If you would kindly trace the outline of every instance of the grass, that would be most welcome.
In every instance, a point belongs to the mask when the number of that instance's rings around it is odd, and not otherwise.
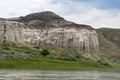
[[[114,63],[113,62],[112,67],[116,69],[120,69],[120,63]]]
[[[64,51],[64,49],[53,47],[37,47],[29,45],[23,45],[23,44],[7,42],[7,43],[2,44],[1,42],[0,47],[0,69],[31,69],[48,70],[75,70],[92,69],[103,69],[116,68],[120,68],[120,64],[116,63],[112,64],[112,66],[107,66],[105,62],[105,64],[103,64],[99,62],[88,59],[86,59],[80,56],[77,58],[81,58],[77,60],[75,59],[77,54],[78,55],[74,50],[70,50]],[[41,51],[44,49],[48,49],[49,53],[50,54],[45,56],[41,55]],[[62,55],[58,55],[61,53]],[[66,55],[63,55],[64,53]],[[59,54],[56,53],[58,52]]]
[[[99,41],[100,53],[101,57],[108,58],[109,60],[112,59],[110,60],[115,60],[120,61],[120,29],[116,29],[106,28],[101,28],[96,30],[98,35]]]
[[[40,58],[38,59],[29,59],[31,60],[26,59],[14,60],[10,59],[6,60],[0,60],[0,68],[2,69],[6,68],[4,69],[8,68],[6,69],[33,69],[48,70],[75,70],[90,69],[98,69],[107,68],[111,68],[107,66],[105,66],[97,62],[93,61],[83,61],[85,60],[77,61],[68,61],[60,60],[50,59],[44,58]]]

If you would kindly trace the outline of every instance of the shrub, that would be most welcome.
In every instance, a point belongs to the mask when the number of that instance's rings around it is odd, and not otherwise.
[[[66,49],[66,50],[59,53],[57,54],[59,55],[58,58],[59,59],[71,61],[75,61],[80,59],[81,58],[81,54],[78,53],[77,50],[76,50],[72,48],[70,48]]]
[[[41,55],[45,56],[44,57],[50,54],[50,53],[47,49],[43,49],[41,52]]]
[[[96,61],[105,66],[107,66],[111,67],[111,64],[108,62],[103,60],[98,60],[100,61]]]

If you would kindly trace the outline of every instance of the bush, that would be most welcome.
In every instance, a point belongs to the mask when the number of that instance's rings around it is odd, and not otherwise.
[[[45,56],[44,57],[50,54],[50,53],[47,49],[43,49],[41,52],[41,55]]]
[[[105,66],[107,66],[112,67],[110,63],[106,61],[102,60],[98,60],[100,61],[96,61]]]
[[[58,59],[70,61],[75,61],[81,59],[81,54],[78,53],[77,50],[76,50],[72,48],[68,48],[70,49],[66,49],[65,51],[58,53]]]

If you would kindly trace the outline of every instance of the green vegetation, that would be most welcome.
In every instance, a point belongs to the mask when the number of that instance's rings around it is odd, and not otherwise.
[[[3,44],[2,42],[0,45],[0,67],[1,69],[5,68],[12,69],[32,69],[49,70],[73,70],[90,69],[97,69],[108,68],[112,68],[113,65],[115,69],[116,68],[120,67],[118,63],[110,64],[106,63],[108,62],[99,61],[95,61],[88,59],[85,58],[81,56],[80,55],[75,49],[65,49],[65,50],[61,48],[52,46],[40,47],[39,47],[28,45],[19,44],[19,43],[18,43],[7,42]]]
[[[41,56],[42,54],[45,58],[48,54],[49,56],[49,51],[47,49],[43,49],[41,52]]]
[[[115,44],[120,48],[120,29],[116,29],[108,28],[101,28],[97,30],[98,32],[102,33],[103,36],[110,41]]]
[[[100,55],[104,60],[107,59],[108,59],[114,62],[120,62],[120,29],[116,29],[106,28],[101,28],[96,30],[98,34],[100,46]]]
[[[99,69],[106,68],[110,68],[110,67],[102,65],[99,63],[92,61],[66,61],[53,59],[41,58],[34,58],[32,59],[7,59],[3,61],[1,59],[0,64],[0,68],[16,69],[33,69],[48,70],[74,70],[89,69]]]

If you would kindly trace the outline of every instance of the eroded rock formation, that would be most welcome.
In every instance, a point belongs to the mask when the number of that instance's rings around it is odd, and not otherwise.
[[[4,23],[7,27],[6,32],[7,33],[3,34],[3,31],[0,31],[0,39],[1,43],[3,40],[3,36],[6,36],[7,41],[12,41],[24,43],[36,45],[38,46],[51,45],[65,48],[70,47],[76,48],[79,52],[86,56],[96,56],[96,55],[99,51],[99,46],[98,37],[96,32],[91,26],[85,25],[76,24],[72,22],[66,20],[51,12],[43,12],[43,13],[39,13],[39,15],[37,17],[41,14],[42,14],[42,19],[40,18],[29,19],[30,14],[26,17],[22,17],[21,19],[14,21],[5,21],[1,20],[0,23],[0,29],[3,30],[4,28]],[[34,17],[33,13],[32,16],[33,17]]]

